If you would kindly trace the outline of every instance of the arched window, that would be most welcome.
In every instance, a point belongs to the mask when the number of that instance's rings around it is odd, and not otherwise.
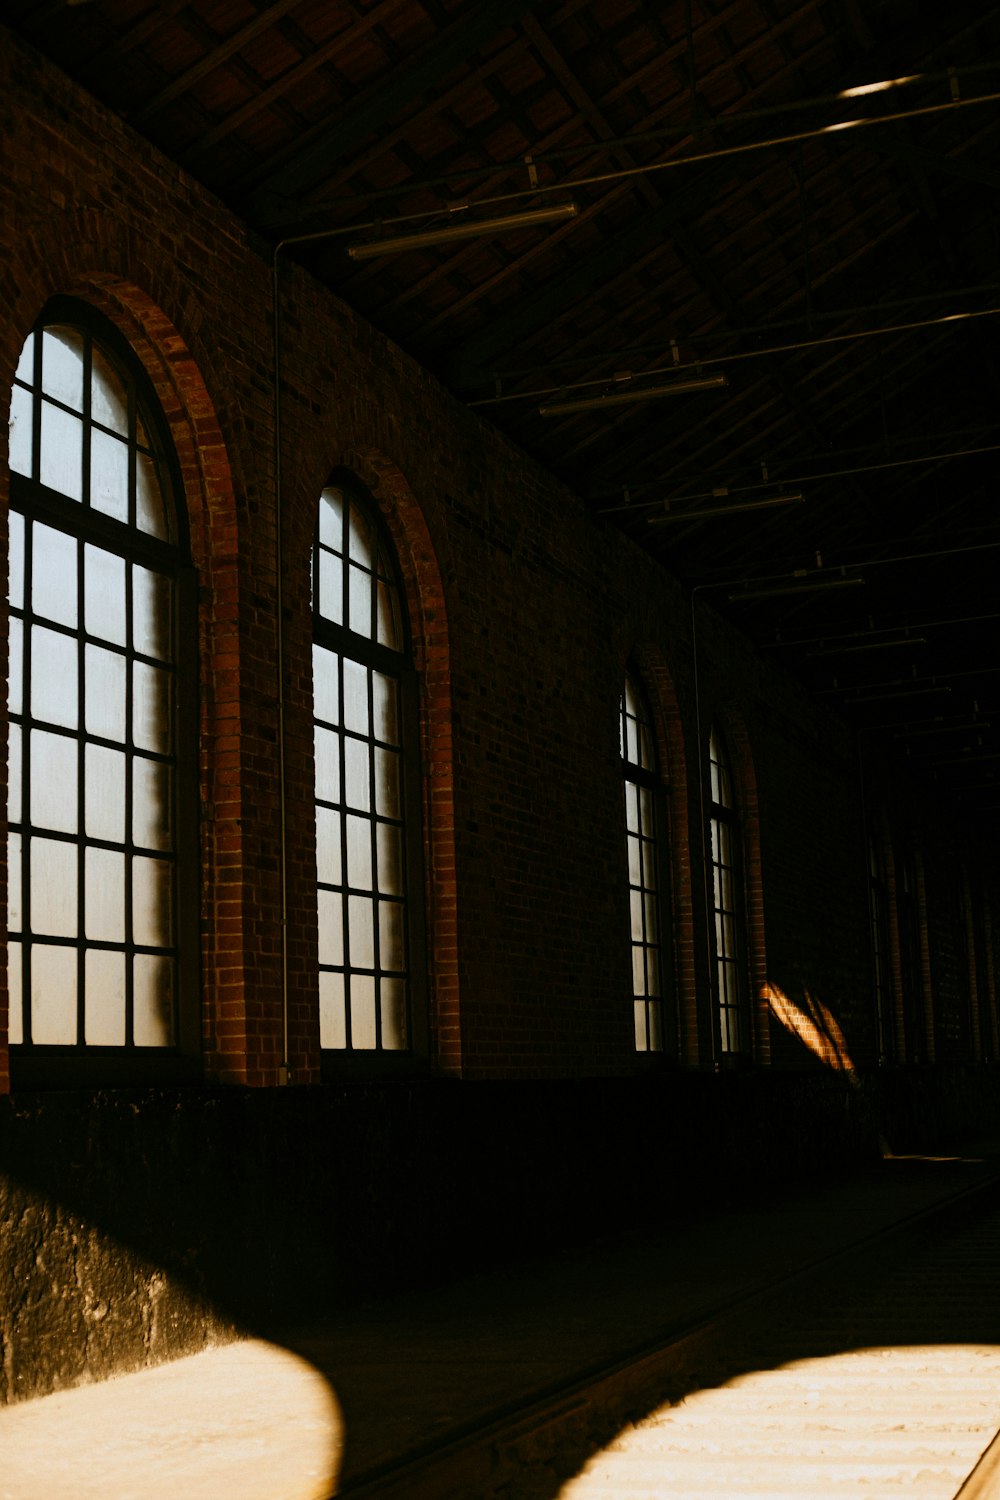
[[[117,1076],[109,1049],[128,1052],[127,1078],[146,1060],[197,1049],[197,829],[192,775],[197,680],[190,569],[173,452],[146,376],[118,332],[79,303],[52,303],[21,351],[12,397],[10,445],[11,495],[9,575],[9,928],[10,1036],[15,1077],[57,1077],[60,1068]]]
[[[713,887],[715,996],[718,1017],[720,1050],[723,1057],[741,1054],[748,1049],[744,947],[745,901],[743,883],[741,838],[729,758],[720,731],[713,727],[710,737],[711,814],[710,822]]]
[[[321,1046],[330,1053],[399,1054],[414,1050],[421,1042],[421,1015],[413,997],[415,928],[409,891],[418,869],[413,682],[400,584],[393,552],[372,504],[355,483],[332,483],[322,492],[313,557],[313,656]]]
[[[660,903],[661,896],[656,834],[661,815],[659,783],[649,710],[634,678],[627,674],[620,712],[620,740],[625,792],[625,815],[629,888],[635,1047],[638,1052],[661,1052],[664,1048],[664,954],[661,939]]]

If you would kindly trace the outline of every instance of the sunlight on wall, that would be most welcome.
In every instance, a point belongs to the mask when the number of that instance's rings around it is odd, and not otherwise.
[[[721,1500],[738,1494],[790,1500],[819,1495],[921,1496],[921,1500],[951,1500],[978,1462],[1000,1424],[1000,1347],[964,1345],[870,1347],[740,1375],[718,1387],[696,1391],[674,1406],[665,1405],[634,1427],[628,1427],[559,1491],[560,1500],[682,1496],[687,1500]]]
[[[0,1411],[1,1493],[23,1500],[45,1500],[72,1495],[75,1500],[235,1500],[324,1500],[334,1492],[344,1443],[341,1410],[326,1381],[313,1366],[284,1349],[257,1339],[208,1350],[127,1376],[26,1402]]]
[[[775,984],[768,982],[762,987],[762,998],[767,1001],[775,1018],[803,1042],[820,1060],[833,1069],[853,1075],[855,1071],[842,1030],[828,1007],[806,989],[803,1007],[798,1006]]]

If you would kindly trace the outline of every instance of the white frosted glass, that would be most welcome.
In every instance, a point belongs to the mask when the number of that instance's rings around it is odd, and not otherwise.
[[[86,633],[123,646],[127,644],[126,601],[126,565],[124,559],[88,543],[84,549],[84,620]]]
[[[141,452],[136,453],[136,513],[135,524],[141,531],[167,541],[169,532],[165,500],[158,465],[151,457]]]
[[[137,661],[133,663],[133,742],[137,748],[165,754],[171,750],[171,727],[169,705],[170,673]]]
[[[74,629],[78,623],[77,594],[77,544],[73,538],[36,521],[32,531],[32,608],[36,614]]]
[[[377,672],[372,672],[374,734],[376,738],[394,746],[399,743],[398,717],[397,707],[398,699],[396,679]]]
[[[371,835],[371,824],[369,819],[347,814],[346,826],[347,885],[357,889],[370,891],[373,886]]]
[[[638,1051],[648,1051],[646,1021],[646,1010],[645,1001],[634,1001],[634,1018],[635,1046]]]
[[[77,833],[77,743],[74,739],[33,729],[30,736],[31,767],[30,772],[30,818],[35,827],[70,833]]]
[[[85,725],[88,733],[119,742],[125,742],[127,729],[126,706],[127,663],[125,657],[102,647],[87,645],[85,649],[84,673],[85,677]]]
[[[98,346],[94,345],[92,349],[91,413],[93,420],[127,438],[128,432],[128,400],[126,388],[116,369],[111,364]]]
[[[322,971],[319,976],[320,1026],[320,1043],[323,1048],[345,1049],[347,1040],[344,983],[343,974]]]
[[[352,565],[349,569],[348,585],[349,589],[348,614],[348,628],[369,640],[372,636],[372,582],[371,575]]]
[[[630,833],[627,837],[628,863],[628,878],[631,885],[640,885],[641,877],[640,856],[639,852],[640,844],[638,837]]]
[[[28,384],[34,384],[34,363],[36,339],[36,335],[33,331],[27,338],[22,348],[15,373],[16,378]]]
[[[136,954],[134,958],[133,979],[133,1038],[136,1046],[169,1046],[174,1043],[174,962],[166,957]]]
[[[643,898],[644,906],[645,932],[646,942],[655,943],[659,941],[658,925],[657,904],[655,895],[648,894]]]
[[[338,655],[319,645],[313,645],[313,675],[314,713],[316,718],[331,724],[339,724],[339,710]]]
[[[170,768],[164,764],[136,756],[132,763],[133,787],[133,841],[138,846],[160,850],[170,850],[172,846],[172,809],[171,800],[172,778]]]
[[[650,1051],[661,1051],[663,1047],[661,1005],[660,1001],[650,1001],[649,1006]]]
[[[649,727],[643,722],[639,727],[639,762],[642,768],[651,771],[655,768],[655,761],[653,751],[652,739]]]
[[[90,837],[113,842],[123,842],[125,835],[126,756],[123,752],[94,745],[87,745],[85,752],[85,832]]]
[[[351,1044],[355,1050],[371,1050],[377,1048],[377,1039],[375,1002],[375,982],[372,976],[351,974],[350,979]]]
[[[76,937],[78,929],[77,890],[77,848],[75,844],[36,837],[30,841],[31,930],[35,934],[52,937]]]
[[[632,948],[633,992],[634,996],[642,996],[646,993],[645,982],[644,951],[642,945],[634,944]]]
[[[8,819],[11,823],[20,823],[22,814],[22,730],[19,725],[10,724],[8,728],[8,793],[7,797]]]
[[[651,996],[657,996],[661,993],[660,978],[659,949],[650,946],[647,950],[647,993]]]
[[[18,511],[10,510],[8,514],[8,601],[13,608],[22,609],[24,604],[24,544],[25,524],[23,516]]]
[[[636,890],[630,890],[630,929],[633,942],[641,943],[644,935],[642,918],[643,910],[641,893]]]
[[[99,941],[125,942],[125,857],[122,853],[96,848],[89,848],[85,850],[84,933],[88,939]]]
[[[336,624],[343,624],[343,564],[340,558],[321,549],[319,563],[319,582],[320,596],[318,608],[322,617]]]
[[[22,948],[20,942],[9,942],[7,952],[7,976],[9,999],[8,1040],[10,1045],[20,1045],[23,1041],[23,983]]]
[[[369,731],[368,670],[364,665],[345,657],[343,664],[344,726],[355,733],[367,735]]]
[[[76,638],[58,633],[36,625],[31,631],[31,697],[32,715],[37,720],[67,728],[76,728],[78,723],[78,648]]]
[[[343,531],[343,499],[340,491],[332,487],[324,490],[321,497],[319,517],[319,536],[322,544],[340,553],[343,549],[342,539]]]
[[[133,940],[137,945],[165,947],[173,943],[172,864],[164,860],[135,856],[132,861],[132,902]]]
[[[317,877],[320,882],[330,885],[340,885],[342,880],[342,867],[340,817],[339,813],[324,807],[316,807]]]
[[[339,893],[320,889],[317,894],[318,900],[318,958],[321,965],[342,965],[344,961],[343,922],[343,909],[342,898]]]
[[[77,329],[67,326],[55,325],[42,331],[42,388],[45,393],[77,411],[83,411],[83,336]]]
[[[380,901],[379,906],[379,966],[381,970],[401,972],[405,969],[403,935],[403,906],[398,902]]]
[[[646,838],[651,838],[653,834],[653,797],[651,791],[643,786],[639,791],[641,831]]]
[[[402,849],[400,829],[393,825],[378,823],[377,828],[377,884],[380,894],[402,896]]]
[[[34,398],[30,392],[19,386],[14,386],[11,395],[8,459],[10,470],[28,477],[32,475],[32,418]]]
[[[377,583],[377,638],[379,643],[396,650],[402,650],[402,632],[400,627],[398,595],[396,589],[382,578]]]
[[[129,469],[129,450],[125,441],[92,428],[91,433],[91,478],[90,501],[94,510],[124,523],[128,523]]]
[[[78,501],[82,499],[83,425],[81,419],[43,401],[41,411],[41,433],[40,478],[42,483],[69,499]]]
[[[23,625],[19,618],[9,616],[8,629],[9,633],[8,684],[8,712],[19,716],[23,711]]]
[[[85,996],[84,1041],[88,1044],[98,1046],[123,1046],[126,1041],[126,1009],[125,954],[98,950],[88,950],[85,956],[84,992]]]
[[[349,556],[352,561],[361,564],[371,570],[374,569],[375,530],[372,524],[363,512],[352,505],[350,513],[349,538]]]
[[[317,727],[315,731],[315,761],[316,799],[337,804],[340,800],[340,765],[339,758],[340,736],[333,731]]]
[[[630,715],[626,715],[625,722],[625,733],[626,737],[625,752],[625,758],[632,764],[638,764],[638,746],[635,720]]]
[[[380,816],[391,818],[400,818],[399,757],[397,753],[389,750],[375,749],[375,770],[376,810]]]
[[[11,932],[20,932],[23,922],[21,892],[21,860],[22,846],[21,835],[16,833],[8,833],[8,856],[7,929]]]
[[[625,782],[626,823],[627,830],[631,833],[638,833],[639,827],[638,802],[638,787],[632,782]]]
[[[74,1044],[77,1039],[77,954],[75,949],[36,944],[32,948],[31,971],[31,1001],[32,1039],[36,1044]]]
[[[344,798],[346,806],[365,811],[370,810],[371,798],[371,776],[369,760],[369,748],[367,742],[347,738],[344,745],[345,761],[345,781]]]
[[[390,1050],[402,1050],[407,1046],[406,1019],[405,980],[397,979],[388,979],[382,978],[380,986],[380,998],[383,1048]]]
[[[172,591],[169,579],[164,575],[134,564],[132,569],[133,591],[133,644],[137,652],[161,661],[169,661],[173,658],[171,620]]]
[[[373,968],[375,960],[374,927],[374,904],[372,900],[359,896],[348,896],[348,909],[349,959],[350,967]]]

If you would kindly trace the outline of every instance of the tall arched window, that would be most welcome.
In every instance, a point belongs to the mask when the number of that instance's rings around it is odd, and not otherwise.
[[[745,965],[745,902],[743,882],[741,838],[729,757],[720,731],[713,727],[710,736],[711,813],[710,822],[713,888],[715,996],[718,1018],[720,1051],[723,1057],[742,1054],[748,1049]]]
[[[391,546],[373,506],[355,483],[331,483],[321,495],[313,559],[313,652],[321,1047],[332,1053],[406,1053],[420,1043],[420,1013],[413,996],[415,926],[408,892],[418,867],[412,676],[400,582]]]
[[[193,602],[175,459],[149,382],[117,331],[79,303],[51,303],[22,350],[12,396],[10,444],[11,496],[9,576],[9,928],[10,1036],[15,1077],[56,1077],[60,1067],[115,1075],[109,1049],[128,1052],[128,1078],[146,1061],[197,1048],[197,838],[192,765],[196,725]]]
[[[625,813],[629,890],[635,1047],[638,1052],[661,1052],[664,1048],[664,954],[661,939],[660,905],[661,899],[657,831],[660,820],[660,790],[649,710],[634,678],[627,674],[620,712],[620,740],[625,792]]]

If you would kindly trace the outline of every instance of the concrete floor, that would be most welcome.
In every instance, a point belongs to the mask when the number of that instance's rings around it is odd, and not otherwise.
[[[378,1471],[469,1433],[637,1353],[770,1285],[822,1263],[840,1249],[871,1240],[1000,1174],[1000,1146],[974,1147],[958,1158],[885,1161],[856,1176],[754,1211],[722,1213],[677,1232],[605,1244],[552,1261],[531,1262],[409,1298],[351,1309],[331,1322],[287,1331],[279,1344],[253,1340],[212,1350],[151,1370],[19,1405],[0,1413],[0,1500],[210,1500],[325,1500],[338,1491],[382,1495]],[[466,1500],[485,1492],[470,1487]]]

